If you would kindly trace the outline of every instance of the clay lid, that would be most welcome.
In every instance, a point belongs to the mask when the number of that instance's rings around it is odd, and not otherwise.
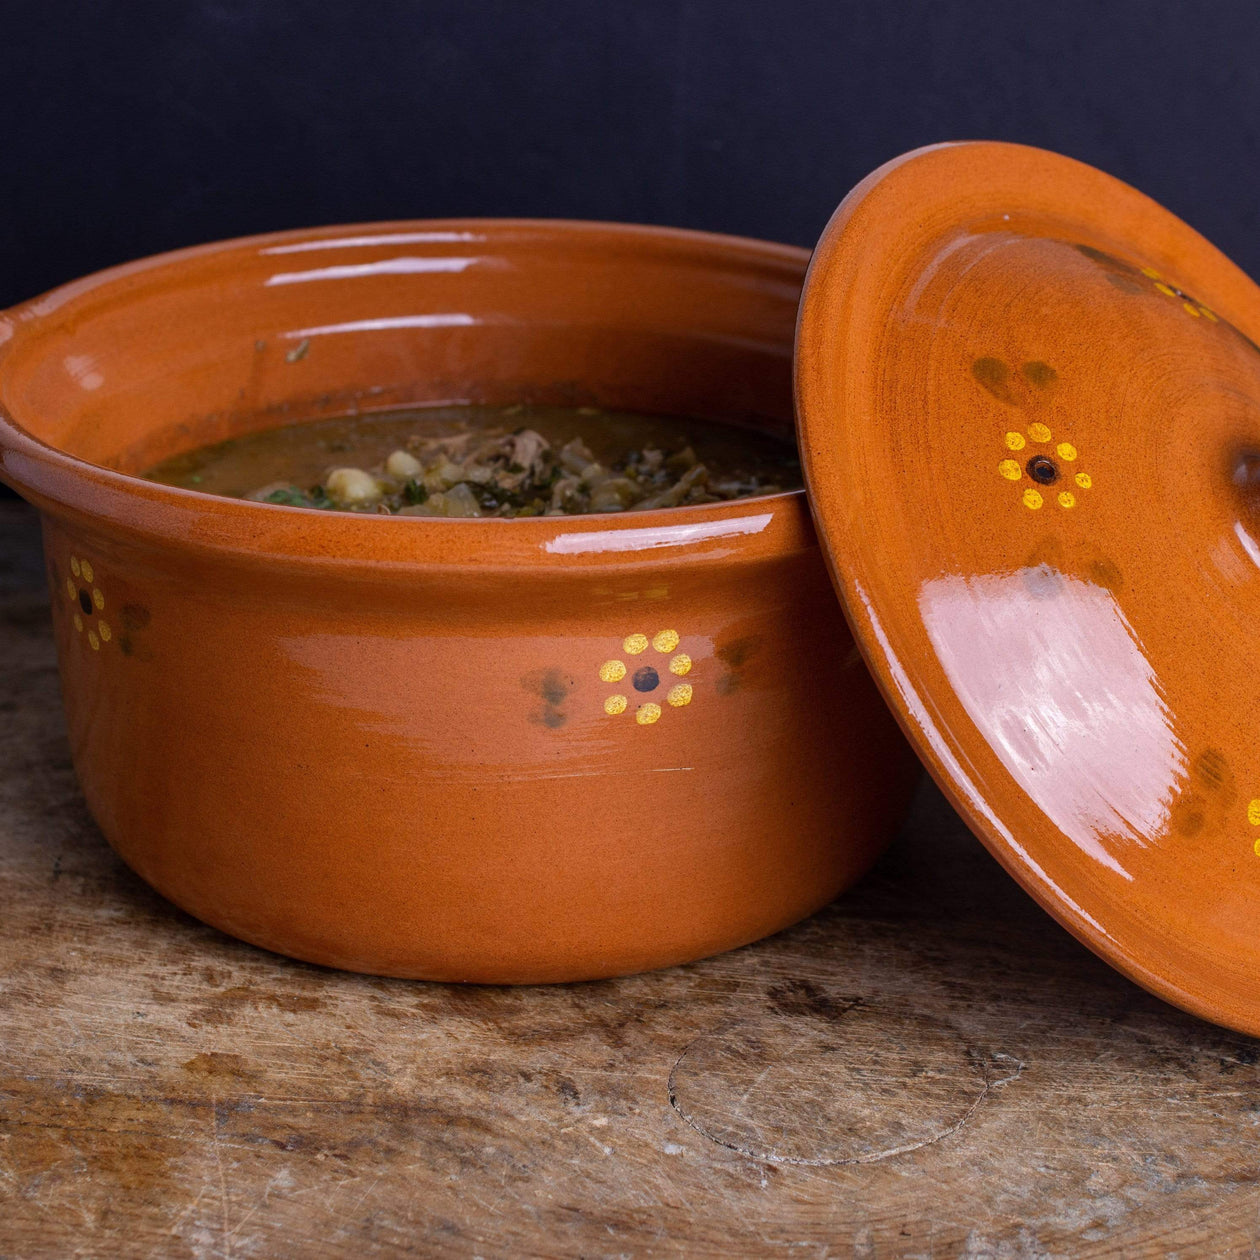
[[[1018,146],[976,142],[917,151],[875,172],[842,203],[817,247],[802,302],[797,349],[797,402],[807,486],[837,587],[872,670],[923,760],[982,841],[1044,907],[1107,961],[1165,999],[1219,1023],[1260,1034],[1260,348],[1260,288],[1189,227],[1132,188],[1073,160]]]

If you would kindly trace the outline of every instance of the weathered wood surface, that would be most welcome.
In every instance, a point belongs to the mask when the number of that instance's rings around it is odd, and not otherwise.
[[[1,503],[0,536],[0,1255],[15,1256],[329,1257],[334,1256],[1099,1256],[1252,1254],[1260,1222],[1257,1176],[1260,1076],[1258,1044],[1179,1014],[1115,975],[1034,908],[926,787],[900,840],[865,884],[811,921],[754,947],[669,972],[565,988],[460,988],[336,974],[264,954],[194,922],[150,892],[109,852],[86,814],[67,758],[34,520],[22,506]]]

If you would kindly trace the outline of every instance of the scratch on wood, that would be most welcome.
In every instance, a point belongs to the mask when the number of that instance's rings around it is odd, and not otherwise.
[[[982,1068],[984,1079],[981,1090],[959,1118],[940,1132],[922,1140],[887,1148],[875,1153],[851,1156],[799,1156],[758,1151],[715,1135],[694,1119],[680,1103],[677,1090],[677,1074],[680,1066],[694,1046],[709,1034],[705,1033],[690,1042],[677,1057],[667,1080],[667,1093],[670,1106],[688,1126],[708,1141],[756,1162],[795,1167],[836,1167],[877,1163],[919,1150],[945,1140],[962,1129],[993,1090],[1009,1083],[1021,1076],[1026,1064],[1014,1056],[1001,1052],[985,1055],[969,1046],[968,1053]],[[990,1073],[990,1063],[1000,1059],[1009,1070],[1007,1075],[994,1079]]]

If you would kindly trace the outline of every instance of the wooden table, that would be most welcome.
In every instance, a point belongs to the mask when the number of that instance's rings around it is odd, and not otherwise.
[[[667,972],[562,988],[464,988],[334,973],[265,954],[195,922],[148,890],[111,854],[85,811],[67,755],[34,516],[9,500],[0,504],[0,1248],[4,1256],[366,1257],[371,1256],[979,1256],[1252,1254],[1259,1227],[1260,1046],[1172,1010],[1113,973],[1031,904],[925,784],[900,839],[864,884],[807,923],[752,947]]]

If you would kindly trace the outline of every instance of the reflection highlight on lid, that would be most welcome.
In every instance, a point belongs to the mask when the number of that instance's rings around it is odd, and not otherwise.
[[[1241,521],[1235,521],[1234,526],[1234,533],[1248,557],[1256,566],[1260,569],[1260,546],[1248,531]]]
[[[104,382],[104,377],[97,369],[95,357],[90,355],[67,355],[63,361],[68,374],[86,391],[97,390]]]
[[[1084,852],[1127,880],[1122,851],[1166,830],[1171,805],[1185,771],[1186,757],[1155,675],[1121,609],[1108,590],[1044,565],[1008,574],[942,577],[923,584],[918,600],[927,632],[951,686],[971,719],[1011,775],[1049,819]]]
[[[1112,940],[1111,934],[1060,886],[997,815],[974,779],[970,763],[966,769],[938,722],[934,707],[926,704],[907,673],[903,664],[893,651],[887,634],[866,591],[859,583],[855,583],[855,597],[868,621],[870,631],[886,665],[891,685],[903,702],[910,717],[964,802],[982,822],[991,828],[1018,858],[1041,886],[1070,911],[1071,915],[1102,939]]]

